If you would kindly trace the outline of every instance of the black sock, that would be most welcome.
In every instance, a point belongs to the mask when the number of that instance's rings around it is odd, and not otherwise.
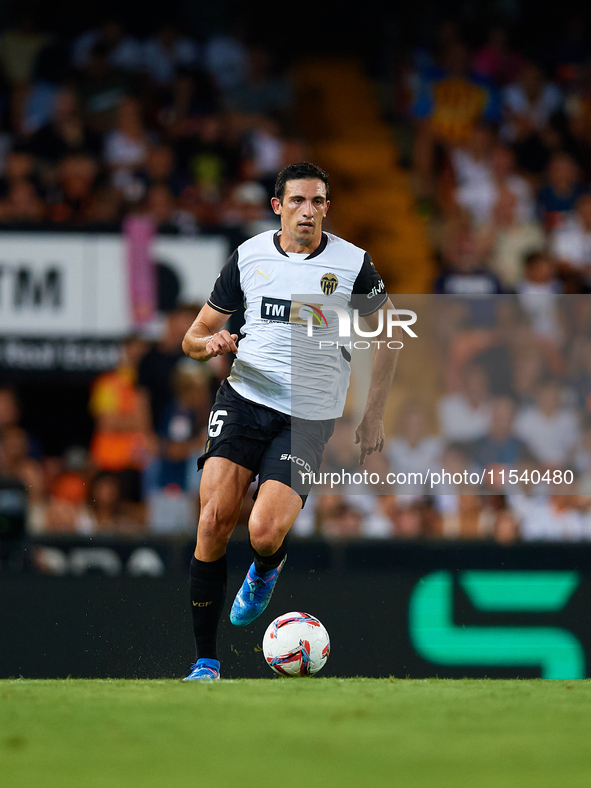
[[[259,575],[265,574],[274,569],[277,568],[284,558],[287,552],[289,538],[287,534],[279,548],[274,554],[267,556],[263,556],[258,553],[251,544],[251,548],[254,554],[255,569]]]
[[[190,580],[191,606],[193,629],[196,644],[197,658],[206,658],[217,659],[217,631],[225,600],[227,579],[227,564],[225,555],[221,558],[212,562],[204,562],[192,557],[190,567]]]

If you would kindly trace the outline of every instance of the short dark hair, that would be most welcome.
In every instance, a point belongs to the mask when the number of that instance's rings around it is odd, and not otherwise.
[[[309,162],[300,162],[298,163],[290,164],[280,171],[277,177],[275,185],[275,197],[283,202],[285,191],[285,186],[287,181],[294,180],[309,179],[320,180],[325,183],[327,199],[329,194],[328,174],[319,167]]]

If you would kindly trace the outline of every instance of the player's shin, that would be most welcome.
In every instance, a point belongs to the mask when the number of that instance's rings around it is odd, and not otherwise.
[[[254,562],[256,570],[259,575],[264,575],[279,566],[282,562],[287,554],[287,550],[289,541],[289,534],[287,534],[278,550],[270,555],[261,555],[256,549],[251,540],[250,544],[254,557]]]
[[[190,583],[192,619],[197,655],[197,659],[202,658],[217,659],[217,631],[225,600],[227,581],[227,564],[225,555],[219,559],[211,562],[201,561],[192,556],[190,568]]]

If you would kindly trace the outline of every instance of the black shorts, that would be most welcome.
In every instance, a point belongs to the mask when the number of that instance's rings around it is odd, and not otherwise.
[[[209,417],[208,437],[204,454],[198,459],[198,468],[202,468],[207,459],[214,456],[223,457],[252,471],[253,475],[258,477],[258,485],[255,497],[262,483],[270,479],[280,481],[293,489],[305,501],[312,484],[311,475],[319,471],[324,448],[334,429],[334,420],[311,421],[299,419],[253,402],[243,397],[224,380],[219,389]]]

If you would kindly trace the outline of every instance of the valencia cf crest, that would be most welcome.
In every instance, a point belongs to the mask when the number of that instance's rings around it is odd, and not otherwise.
[[[321,278],[320,283],[324,294],[328,296],[332,295],[336,289],[338,285],[338,279],[336,275],[332,273],[325,273]]]

